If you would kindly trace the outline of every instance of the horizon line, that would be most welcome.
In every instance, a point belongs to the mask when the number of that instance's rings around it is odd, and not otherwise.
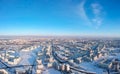
[[[0,37],[5,36],[5,37],[9,36],[14,37],[14,36],[19,37],[28,37],[26,36],[30,37],[28,36],[37,37],[85,37],[89,38],[87,37],[96,38],[94,37],[101,38],[120,38],[120,36],[113,36],[115,35],[111,36],[99,35],[29,35],[25,34],[27,35],[0,35]]]

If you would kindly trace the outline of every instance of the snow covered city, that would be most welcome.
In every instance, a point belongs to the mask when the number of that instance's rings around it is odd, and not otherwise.
[[[0,0],[0,74],[120,74],[120,0]]]

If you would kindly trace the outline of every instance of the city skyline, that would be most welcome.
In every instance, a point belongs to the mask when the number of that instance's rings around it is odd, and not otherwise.
[[[120,1],[118,0],[58,0],[14,0],[8,1],[6,0],[1,0],[0,3],[0,35],[46,35],[51,36],[55,35],[62,36],[60,35],[73,36],[105,36],[120,37],[120,29],[119,31],[120,24],[120,20],[119,22],[120,16],[120,9],[119,11],[120,5],[119,6]]]

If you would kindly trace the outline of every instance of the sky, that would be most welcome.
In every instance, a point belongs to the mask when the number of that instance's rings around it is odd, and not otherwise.
[[[0,35],[63,35],[82,36],[107,36],[120,37],[120,0],[0,0]]]

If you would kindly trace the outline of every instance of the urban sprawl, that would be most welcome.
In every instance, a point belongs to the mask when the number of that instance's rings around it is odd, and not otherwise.
[[[108,38],[85,38],[75,37],[77,38],[72,37],[68,38],[70,37],[12,37],[8,38],[0,38],[0,74],[120,74],[120,39]]]

